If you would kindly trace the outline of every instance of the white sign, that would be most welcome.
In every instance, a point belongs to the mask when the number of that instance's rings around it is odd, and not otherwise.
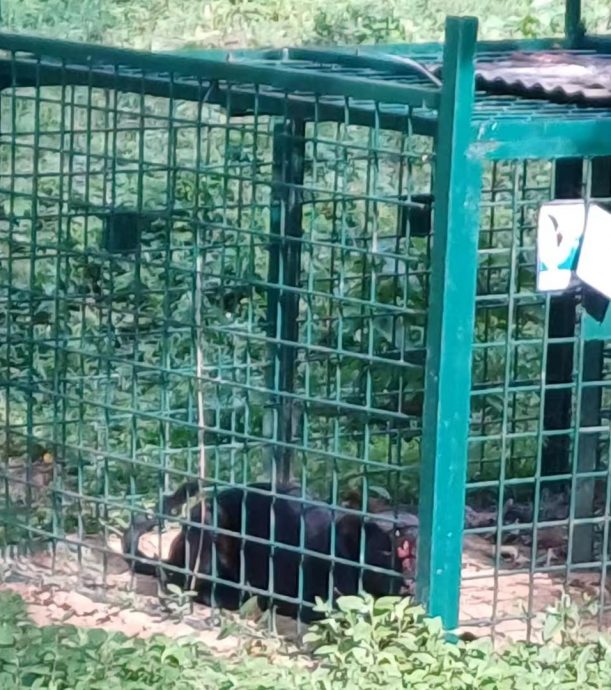
[[[584,231],[586,216],[586,206],[584,200],[557,200],[542,205],[539,212],[537,234],[537,291],[562,291],[574,286],[577,282],[575,271],[580,244]]]
[[[588,207],[584,234],[576,272],[579,279],[593,288],[611,300],[611,214],[592,202]]]

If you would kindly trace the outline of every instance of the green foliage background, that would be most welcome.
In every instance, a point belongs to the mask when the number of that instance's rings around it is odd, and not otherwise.
[[[26,3],[18,0],[2,0],[3,22],[11,29],[40,31],[45,34],[140,48],[153,49],[193,45],[199,47],[250,47],[329,43],[384,43],[441,40],[443,32],[443,22],[446,14],[479,16],[482,37],[489,39],[563,34],[564,0],[521,0],[508,4],[498,0],[390,0],[374,5],[364,0],[342,0],[332,3],[320,0],[213,0],[194,3],[183,0],[153,0],[149,2],[137,0],[32,0]],[[607,3],[597,0],[584,0],[584,14],[591,32],[605,33],[611,29],[611,11]]]

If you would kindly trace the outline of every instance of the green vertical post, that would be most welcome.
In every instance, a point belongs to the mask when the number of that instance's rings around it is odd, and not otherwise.
[[[0,389],[4,395],[4,416],[5,420],[2,430],[4,437],[3,447],[4,457],[0,464],[6,477],[0,486],[0,495],[7,504],[10,492],[10,481],[8,471],[8,465],[11,454],[11,444],[12,430],[10,425],[11,411],[10,395],[11,365],[9,353],[11,341],[11,300],[10,295],[12,291],[12,253],[10,248],[4,258],[7,269],[6,283],[7,287],[5,298],[0,302],[1,308],[5,309],[7,316],[4,331],[4,339],[0,344],[0,363],[2,363],[2,354],[5,360],[2,373],[3,383]],[[11,165],[11,181],[6,183],[9,190],[9,201],[5,213],[11,218],[14,200],[13,195],[15,181],[14,172]],[[11,86],[11,80],[8,75],[0,74],[0,100],[4,90]],[[2,113],[4,109],[0,106],[0,137],[2,136],[3,126]],[[9,248],[11,243],[11,229],[8,229]],[[2,17],[0,13],[0,27],[2,24]]]
[[[566,0],[565,7],[565,36],[567,44],[571,48],[578,48],[585,33],[585,29],[581,17],[581,0]]]
[[[569,472],[571,459],[569,430],[572,422],[572,391],[568,388],[549,388],[555,384],[571,384],[573,377],[574,344],[569,341],[556,342],[560,339],[572,339],[575,334],[576,312],[576,295],[572,291],[550,297],[547,353],[545,377],[546,388],[544,406],[544,428],[545,432],[565,430],[564,434],[547,434],[542,452],[541,470],[543,476],[562,474]],[[557,160],[555,170],[554,198],[559,199],[573,199],[582,197],[583,161],[577,157]]]
[[[268,372],[268,387],[273,390],[272,401],[277,426],[275,435],[276,441],[286,444],[293,443],[299,410],[292,399],[282,394],[293,392],[299,335],[299,295],[296,289],[300,287],[302,222],[302,188],[304,176],[305,134],[305,122],[286,119],[283,123],[275,125],[273,135],[273,184],[271,196],[270,231],[271,236],[268,281],[272,287],[268,288],[267,318],[269,338],[280,339],[280,343],[273,343],[270,349],[270,366]],[[290,478],[292,450],[284,445],[274,450],[273,457],[280,480],[286,482]],[[273,426],[269,415],[268,429]]]
[[[436,146],[434,230],[431,263],[425,401],[424,405],[419,517],[420,529],[418,553],[417,596],[431,615],[441,617],[446,628],[454,628],[458,624],[468,445],[473,333],[474,329],[480,194],[482,181],[481,163],[469,152],[472,137],[471,118],[474,101],[474,62],[477,34],[477,19],[447,17],[443,60],[442,85]]]

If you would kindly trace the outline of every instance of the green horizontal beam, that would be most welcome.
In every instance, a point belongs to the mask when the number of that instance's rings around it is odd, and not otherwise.
[[[411,114],[406,106],[398,106],[392,110],[377,110],[373,104],[354,104],[347,110],[343,100],[319,102],[314,97],[291,93],[269,92],[261,93],[245,85],[228,87],[187,81],[173,82],[162,76],[149,74],[144,78],[131,74],[122,74],[119,78],[108,70],[97,68],[87,68],[82,65],[70,65],[63,67],[55,63],[50,64],[29,59],[0,60],[0,90],[12,87],[56,86],[66,84],[95,88],[110,89],[120,88],[124,92],[199,102],[204,99],[207,104],[225,108],[230,116],[238,116],[253,113],[255,108],[258,115],[290,116],[296,119],[338,122],[404,132],[410,122],[413,133],[425,136],[433,136],[436,128],[435,112],[421,111],[422,115]]]
[[[206,58],[196,58],[169,53],[153,53],[41,38],[4,32],[0,32],[0,49],[16,52],[22,52],[48,58],[55,58],[63,65],[72,61],[93,67],[96,62],[109,65],[118,78],[122,69],[129,68],[178,76],[185,76],[209,80],[235,82],[269,86],[280,90],[309,91],[315,94],[338,96],[436,109],[439,102],[439,88],[406,85],[394,83],[380,79],[368,79],[335,73],[305,71],[298,68],[273,65],[252,65]]]
[[[587,34],[581,39],[580,46],[581,48],[594,50],[601,53],[611,53],[611,35],[606,35],[592,36]]]
[[[418,43],[372,44],[349,45],[341,48],[342,53],[347,55],[378,56],[382,54],[402,56],[411,56],[441,58],[443,50],[443,44],[438,42]],[[478,41],[476,50],[478,54],[489,52],[502,52],[548,50],[566,47],[566,40],[557,38],[543,38],[539,39],[498,40]],[[187,47],[171,52],[175,55],[186,55],[197,58],[222,60],[226,61],[234,59],[282,59],[283,48],[269,50],[253,49],[224,50],[214,49],[206,49]],[[297,55],[297,49],[290,49],[293,54]]]
[[[590,118],[584,113],[580,119],[563,116],[561,110],[547,118],[539,117],[535,119],[492,119],[473,123],[474,141],[470,147],[471,155],[492,160],[516,160],[606,156],[611,155],[611,113],[598,115],[590,110]]]

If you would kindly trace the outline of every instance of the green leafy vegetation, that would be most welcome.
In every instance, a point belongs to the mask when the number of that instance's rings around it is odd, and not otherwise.
[[[186,45],[197,47],[254,47],[272,45],[331,43],[408,42],[438,40],[442,37],[444,17],[449,14],[476,15],[480,20],[482,38],[528,37],[563,34],[564,0],[518,0],[510,4],[495,0],[390,0],[374,5],[366,0],[341,0],[331,3],[321,0],[211,0],[195,3],[184,0],[150,0],[83,0],[79,3],[72,0],[3,0],[3,18],[6,25],[20,30],[39,31],[45,34],[144,48],[171,48]],[[584,2],[584,13],[591,31],[602,33],[611,30],[611,10],[606,2],[593,0]]]
[[[154,690],[174,687],[189,690],[241,688],[245,690],[277,689],[324,690],[391,688],[462,690],[476,689],[541,690],[549,688],[602,690],[611,686],[611,641],[605,636],[590,637],[579,628],[577,611],[565,602],[549,615],[544,628],[545,644],[515,644],[495,653],[488,641],[448,643],[437,620],[426,619],[422,610],[405,600],[346,598],[340,600],[340,610],[329,614],[329,618],[311,629],[305,639],[313,657],[275,654],[273,659],[241,653],[222,660],[198,643],[158,636],[143,640],[101,630],[83,630],[70,626],[35,627],[27,618],[22,601],[15,594],[0,594],[0,689],[45,688],[49,690],[88,689]]]

